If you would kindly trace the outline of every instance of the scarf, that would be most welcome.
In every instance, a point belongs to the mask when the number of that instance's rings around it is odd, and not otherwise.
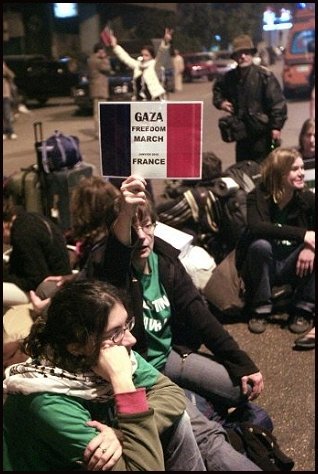
[[[5,371],[5,378],[3,382],[3,388],[4,394],[15,394],[19,393],[25,395],[41,392],[48,392],[81,398],[101,403],[106,403],[114,398],[113,390],[111,384],[104,379],[96,375],[93,371],[89,371],[79,374],[71,373],[61,368],[55,367],[45,360],[41,360],[39,363],[29,358],[27,361],[9,366]],[[130,355],[132,366],[132,374],[134,374],[137,368],[137,361],[134,353],[131,350]]]

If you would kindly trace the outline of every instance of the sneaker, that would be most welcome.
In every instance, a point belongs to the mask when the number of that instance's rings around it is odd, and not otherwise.
[[[288,324],[289,330],[294,333],[299,334],[303,333],[310,329],[311,325],[311,317],[306,316],[299,314],[301,315],[294,315],[290,317],[290,320]]]
[[[312,329],[304,335],[299,336],[294,342],[295,346],[293,347],[298,350],[307,350],[314,349],[315,347],[315,334]]]
[[[30,112],[30,111],[24,104],[20,104],[18,107],[19,112],[27,114],[31,113]]]
[[[18,138],[16,134],[15,133],[11,133],[9,136],[10,139],[13,140],[17,139]]]
[[[253,315],[250,320],[249,319],[248,326],[249,330],[253,333],[259,334],[263,333],[266,329],[266,326],[267,322],[265,318],[260,315]]]

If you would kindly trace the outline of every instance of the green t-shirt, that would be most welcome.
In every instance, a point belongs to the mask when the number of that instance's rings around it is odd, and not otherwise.
[[[137,275],[141,282],[143,290],[143,312],[144,324],[148,339],[148,360],[156,369],[161,370],[164,366],[171,349],[172,337],[170,320],[171,314],[170,303],[164,288],[159,279],[158,257],[153,251],[148,260],[149,265],[151,270],[151,274],[141,274],[137,272]]]
[[[94,419],[111,426],[117,427],[117,418],[115,413],[113,399],[105,403],[99,403],[94,400],[89,400],[69,395],[43,391],[26,395],[20,393],[8,395],[3,408],[3,428],[4,432],[3,443],[3,471],[45,471],[62,470],[66,472],[74,470],[80,470],[81,466],[77,462],[82,460],[84,451],[87,445],[98,433],[97,429],[84,425],[89,420]],[[161,375],[153,366],[136,353],[135,355],[139,366],[133,376],[135,386],[149,389],[155,385]]]

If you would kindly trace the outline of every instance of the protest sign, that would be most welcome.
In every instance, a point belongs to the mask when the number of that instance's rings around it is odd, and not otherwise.
[[[111,36],[112,38],[113,33],[109,26],[107,24],[102,31],[100,36],[105,46],[111,46]]]
[[[135,173],[145,178],[176,179],[201,179],[202,135],[202,116],[203,102],[178,102],[166,101],[164,102],[100,102],[99,107],[101,171],[103,176],[125,178]]]

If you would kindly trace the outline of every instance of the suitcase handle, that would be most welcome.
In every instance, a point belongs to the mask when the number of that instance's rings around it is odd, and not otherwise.
[[[33,125],[34,130],[34,134],[35,142],[38,143],[43,141],[43,137],[42,122],[34,122]]]

